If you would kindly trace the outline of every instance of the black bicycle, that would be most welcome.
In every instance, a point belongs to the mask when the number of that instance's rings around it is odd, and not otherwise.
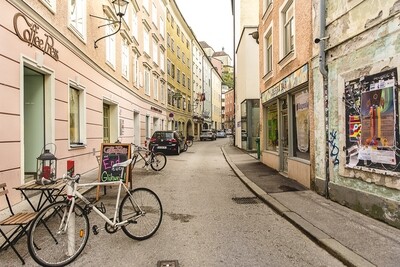
[[[154,152],[155,147],[157,146],[153,146],[151,150],[150,150],[145,147],[138,146],[134,144],[132,144],[133,151],[132,164],[132,168],[134,168],[135,164],[143,159],[144,163],[143,169],[144,168],[150,166],[153,170],[157,171],[161,171],[166,165],[167,161],[167,159],[164,153],[160,152]]]

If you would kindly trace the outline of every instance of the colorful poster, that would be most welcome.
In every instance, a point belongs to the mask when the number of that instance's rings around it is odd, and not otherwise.
[[[395,125],[394,92],[393,87],[387,87],[389,88],[379,89],[362,93],[361,100],[361,120],[363,129],[361,133],[361,145],[376,147],[393,147],[395,138],[395,130],[393,126]]]
[[[400,106],[398,101],[400,94],[398,90],[397,73],[397,69],[393,68],[376,74],[365,76],[346,82],[343,99],[346,109],[346,116],[347,120],[346,127],[347,136],[346,141],[346,163],[348,167],[358,167],[366,166],[370,169],[390,170],[396,172],[400,172],[400,158],[398,145],[400,141],[399,124],[398,117]]]

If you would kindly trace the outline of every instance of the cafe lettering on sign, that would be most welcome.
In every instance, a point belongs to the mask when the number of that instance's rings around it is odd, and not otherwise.
[[[99,162],[99,182],[109,182],[118,181],[120,178],[121,171],[123,171],[123,175],[122,180],[127,186],[130,179],[129,166],[124,171],[124,167],[111,168],[114,164],[123,162],[127,160],[131,157],[131,145],[122,143],[102,143],[101,146]],[[98,201],[99,197],[100,188],[98,185],[97,190],[96,198]],[[106,192],[104,186],[104,195]]]
[[[16,35],[23,41],[27,43],[30,47],[34,46],[43,52],[43,54],[47,54],[57,61],[59,60],[58,54],[58,50],[54,48],[54,38],[46,33],[41,34],[39,31],[40,27],[36,23],[30,22],[24,15],[20,13],[16,13],[14,16],[13,22]]]

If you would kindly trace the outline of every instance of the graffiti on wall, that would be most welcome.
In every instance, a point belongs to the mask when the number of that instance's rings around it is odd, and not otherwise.
[[[346,163],[348,167],[361,166],[367,166],[371,168],[388,170],[400,172],[400,166],[399,124],[398,117],[399,107],[395,105],[398,101],[398,88],[397,69],[392,69],[380,73],[359,78],[345,83],[345,90],[343,98],[346,108]]]
[[[337,135],[337,131],[331,131],[330,133],[330,137],[328,141],[330,146],[330,156],[332,159],[332,161],[335,166],[339,164],[339,158],[338,160],[339,154],[339,149],[337,145],[336,144]]]

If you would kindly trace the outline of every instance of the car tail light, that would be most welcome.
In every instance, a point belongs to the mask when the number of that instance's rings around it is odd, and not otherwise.
[[[151,137],[150,142],[155,142],[156,140],[156,138],[152,138]]]
[[[177,140],[173,138],[174,139],[168,140],[173,143],[177,143]]]

